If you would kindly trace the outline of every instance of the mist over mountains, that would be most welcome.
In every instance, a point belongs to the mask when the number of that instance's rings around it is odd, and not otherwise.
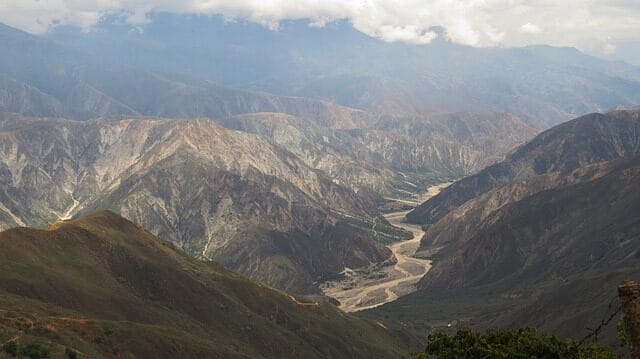
[[[539,127],[545,128],[589,112],[603,112],[620,105],[637,105],[640,99],[640,71],[635,67],[619,62],[610,62],[588,56],[572,48],[555,48],[547,46],[532,46],[520,48],[475,48],[454,44],[440,38],[428,45],[389,43],[369,37],[352,28],[348,22],[335,22],[321,28],[310,27],[306,20],[283,22],[277,32],[246,21],[226,22],[220,17],[180,16],[160,13],[152,16],[150,22],[139,29],[108,18],[92,31],[84,33],[69,27],[56,27],[49,37],[70,47],[90,53],[100,58],[138,68],[150,69],[167,73],[179,73],[235,87],[252,88],[283,95],[303,96],[327,100],[346,106],[386,113],[406,115],[457,110],[494,110],[511,112]]]

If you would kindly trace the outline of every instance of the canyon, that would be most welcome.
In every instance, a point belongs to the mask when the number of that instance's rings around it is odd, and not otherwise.
[[[395,264],[378,266],[356,270],[346,268],[340,273],[343,278],[326,282],[321,285],[324,295],[331,297],[339,302],[339,308],[348,312],[360,311],[374,308],[396,300],[401,296],[411,293],[417,289],[416,284],[431,269],[431,260],[415,257],[417,251],[425,233],[420,226],[404,222],[408,210],[387,213],[383,216],[390,224],[411,233],[411,238],[387,245],[395,259]],[[406,203],[416,203],[427,200],[436,195],[451,183],[444,183],[428,187],[425,194],[416,196],[418,201],[402,201]]]

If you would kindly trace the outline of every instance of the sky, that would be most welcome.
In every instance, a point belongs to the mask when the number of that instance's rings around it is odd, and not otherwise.
[[[88,32],[105,16],[120,15],[131,24],[144,26],[152,12],[165,12],[183,14],[223,15],[229,19],[244,18],[276,31],[281,20],[312,19],[311,26],[321,26],[334,20],[349,20],[358,31],[382,40],[423,44],[431,42],[438,35],[428,30],[439,25],[446,29],[450,41],[461,44],[480,47],[507,46],[521,46],[535,44],[576,47],[589,54],[612,59],[621,59],[640,66],[640,0],[158,0],[154,1],[134,0],[1,0],[0,5],[0,21],[32,33],[43,33],[60,24],[77,26]]]

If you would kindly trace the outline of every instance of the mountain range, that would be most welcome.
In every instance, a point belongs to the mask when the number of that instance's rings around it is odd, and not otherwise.
[[[410,235],[389,225],[377,209],[389,199],[405,199],[420,195],[429,184],[443,182],[483,168],[539,131],[514,115],[501,112],[471,112],[403,117],[372,113],[315,99],[276,95],[221,86],[208,81],[132,68],[75,50],[47,39],[2,26],[0,33],[6,51],[0,54],[0,71],[6,90],[0,97],[0,124],[2,173],[0,227],[7,228],[18,225],[43,226],[57,220],[108,209],[125,216],[196,257],[218,261],[229,268],[282,289],[305,294],[319,294],[318,284],[348,268],[362,268],[396,261],[384,244]]]
[[[638,138],[640,132],[639,111],[615,111],[607,114],[592,114],[572,120],[546,131],[508,155],[505,160],[488,167],[477,173],[453,184],[434,198],[418,207],[407,216],[408,220],[414,223],[431,224],[435,223],[452,210],[473,198],[507,183],[547,173],[572,170],[587,165],[640,153]]]
[[[277,32],[244,20],[230,21],[220,16],[194,16],[150,13],[147,24],[133,27],[117,17],[107,17],[89,32],[70,27],[55,27],[48,37],[70,48],[137,69],[149,69],[165,73],[175,73],[216,82],[221,85],[260,90],[281,95],[310,97],[376,113],[410,116],[441,112],[490,110],[514,113],[536,127],[546,128],[586,113],[606,111],[617,106],[634,106],[640,103],[640,69],[629,64],[601,60],[584,54],[573,48],[558,48],[547,46],[531,46],[519,48],[476,48],[448,42],[445,29],[432,29],[441,35],[429,45],[390,43],[369,37],[356,30],[346,21],[328,23],[324,27],[310,26],[308,21],[282,21]]]
[[[514,152],[504,161],[457,182],[423,204],[422,208],[439,208],[444,214],[427,227],[418,253],[433,260],[433,267],[420,281],[418,291],[373,312],[372,316],[400,318],[419,328],[469,325],[483,328],[499,326],[531,326],[568,337],[582,337],[605,316],[610,315],[617,302],[615,287],[623,278],[636,278],[640,273],[638,246],[640,224],[638,216],[640,200],[640,111],[632,110],[584,116],[546,131]],[[615,340],[615,328],[607,327],[604,336],[611,342]],[[463,195],[470,198],[463,203],[457,204]]]
[[[0,306],[6,311],[0,322],[0,340],[45,346],[56,353],[72,350],[88,357],[399,357],[408,353],[426,332],[471,326],[480,328],[532,326],[564,336],[580,336],[615,304],[615,284],[623,278],[639,276],[640,109],[628,109],[640,103],[640,69],[627,64],[596,59],[571,48],[532,46],[520,48],[473,48],[447,42],[445,33],[429,45],[387,43],[361,34],[344,21],[311,28],[306,21],[283,22],[278,32],[240,20],[155,13],[144,26],[135,27],[109,15],[89,32],[59,25],[40,37],[0,24],[0,231]],[[339,311],[319,288],[333,280],[342,292],[360,288],[369,309],[356,316]],[[408,213],[402,228],[390,225],[434,189],[449,186]],[[421,242],[400,243],[422,232]],[[411,256],[421,256],[419,272]]]

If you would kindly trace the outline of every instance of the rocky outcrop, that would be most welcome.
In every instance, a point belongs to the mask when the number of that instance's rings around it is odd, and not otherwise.
[[[620,284],[618,290],[624,318],[624,324],[629,335],[629,341],[633,358],[634,357],[640,357],[640,284],[630,280],[626,280]]]

